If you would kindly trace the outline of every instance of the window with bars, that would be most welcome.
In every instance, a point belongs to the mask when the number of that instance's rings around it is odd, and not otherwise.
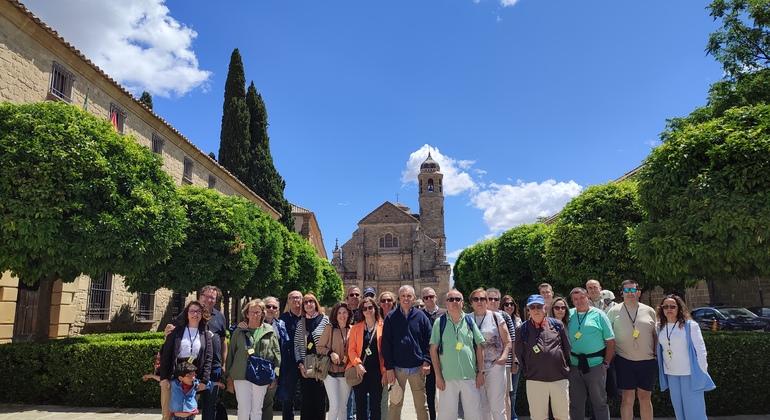
[[[208,187],[209,189],[213,189],[216,188],[217,180],[217,178],[212,174],[210,174],[208,178]]]
[[[150,321],[154,320],[155,293],[139,293],[138,302],[137,319],[144,321]]]
[[[52,68],[51,82],[49,91],[53,96],[71,103],[72,101],[72,91],[75,80],[75,75],[60,64],[54,61]]]
[[[126,116],[126,112],[117,105],[115,103],[111,103],[109,117],[111,122],[115,128],[117,132],[123,133]]]
[[[188,157],[184,157],[183,176],[183,181],[185,181],[188,183],[192,183],[193,169],[194,164],[193,163],[192,159]]]
[[[153,153],[160,154],[162,154],[164,146],[165,141],[161,136],[156,133],[152,133],[152,149]]]
[[[104,321],[109,320],[111,306],[112,290],[112,274],[106,273],[99,277],[92,278],[89,290],[87,310],[86,317],[87,321]]]

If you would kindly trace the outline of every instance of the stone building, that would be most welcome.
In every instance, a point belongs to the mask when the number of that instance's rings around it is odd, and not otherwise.
[[[315,213],[312,211],[294,204],[291,204],[292,208],[292,214],[295,220],[295,232],[308,241],[316,248],[318,257],[328,261],[328,258],[321,232]]]
[[[401,285],[412,285],[418,295],[423,287],[432,287],[440,297],[448,292],[451,267],[446,260],[446,239],[444,225],[443,175],[438,164],[429,154],[426,160],[422,163],[418,177],[419,191],[419,213],[412,213],[409,208],[399,203],[386,202],[360,220],[351,238],[341,246],[335,245],[332,261],[345,286],[356,285],[362,289],[366,286],[373,286],[378,293],[385,291],[397,292]]]
[[[134,137],[137,142],[163,156],[163,169],[180,185],[195,185],[214,189],[225,195],[237,195],[250,200],[273,218],[278,219],[280,214],[159,116],[145,106],[16,0],[0,0],[0,100],[15,103],[30,103],[42,101],[63,101],[80,106],[86,104],[89,112],[106,119],[114,115],[118,131]],[[81,333],[111,330],[155,330],[180,311],[187,296],[163,288],[152,294],[134,294],[127,291],[120,276],[107,273],[95,280],[83,275],[71,283],[56,282],[53,295],[50,336],[54,338]],[[0,343],[23,339],[33,331],[38,310],[36,288],[26,286],[6,271],[0,274]]]

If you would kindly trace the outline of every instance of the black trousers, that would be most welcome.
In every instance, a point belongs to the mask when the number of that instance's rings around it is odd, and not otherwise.
[[[362,383],[353,387],[356,407],[356,420],[377,420],[381,419],[381,401],[383,389],[381,382],[383,376],[378,372],[375,373],[369,372],[363,376]]]
[[[322,382],[315,379],[301,377],[299,378],[302,397],[300,420],[325,420],[326,416],[326,392]]]
[[[429,416],[430,420],[436,420],[436,409],[435,405],[436,399],[436,378],[435,373],[432,367],[430,373],[426,378],[426,393],[427,403],[429,411]]]

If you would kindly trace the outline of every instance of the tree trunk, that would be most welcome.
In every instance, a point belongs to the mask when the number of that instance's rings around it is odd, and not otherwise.
[[[222,291],[222,297],[223,311],[222,311],[226,319],[226,326],[230,326],[230,292],[228,291]]]
[[[58,277],[57,275],[53,274],[39,279],[39,292],[38,311],[39,311],[35,328],[35,333],[33,334],[32,341],[39,343],[45,343],[49,341],[50,329],[50,321],[52,296],[54,284]]]

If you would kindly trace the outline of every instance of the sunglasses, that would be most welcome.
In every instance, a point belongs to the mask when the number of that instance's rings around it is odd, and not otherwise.
[[[496,302],[500,301],[500,298],[493,298],[489,297],[487,300],[492,302]]]
[[[417,307],[421,309],[426,307],[425,306],[424,304],[420,304],[422,305],[417,305]]]
[[[635,293],[639,290],[636,288],[623,288],[623,292],[626,293]]]
[[[676,305],[661,305],[661,308],[664,310],[675,310],[679,307]]]
[[[393,301],[393,299],[389,299],[385,298],[387,299],[381,299],[380,302],[383,303],[392,303]]]
[[[515,304],[512,302],[505,302],[503,305],[506,307],[515,307]]]
[[[360,293],[351,293],[347,296],[352,297],[359,297],[360,295]]]
[[[266,308],[272,310],[277,310],[278,308],[278,306],[272,305],[266,305]]]
[[[450,297],[445,300],[448,302],[462,302],[463,299],[460,297]]]
[[[362,309],[365,311],[374,311],[375,307],[373,306],[366,306]]]
[[[436,296],[434,295],[430,295],[428,296],[423,296],[423,300],[432,300],[436,298]]]
[[[567,310],[567,306],[553,306],[553,309],[556,310]]]
[[[251,315],[261,315],[262,312],[260,311],[249,311],[248,313]]]
[[[531,304],[533,305],[528,306],[528,309],[533,310],[541,310],[543,309],[543,305],[535,304]]]
[[[307,305],[308,304],[314,304],[316,303],[312,300],[306,300],[308,301],[304,301],[303,304]]]
[[[485,297],[473,297],[472,300],[474,302],[486,302],[487,300],[487,298]]]

